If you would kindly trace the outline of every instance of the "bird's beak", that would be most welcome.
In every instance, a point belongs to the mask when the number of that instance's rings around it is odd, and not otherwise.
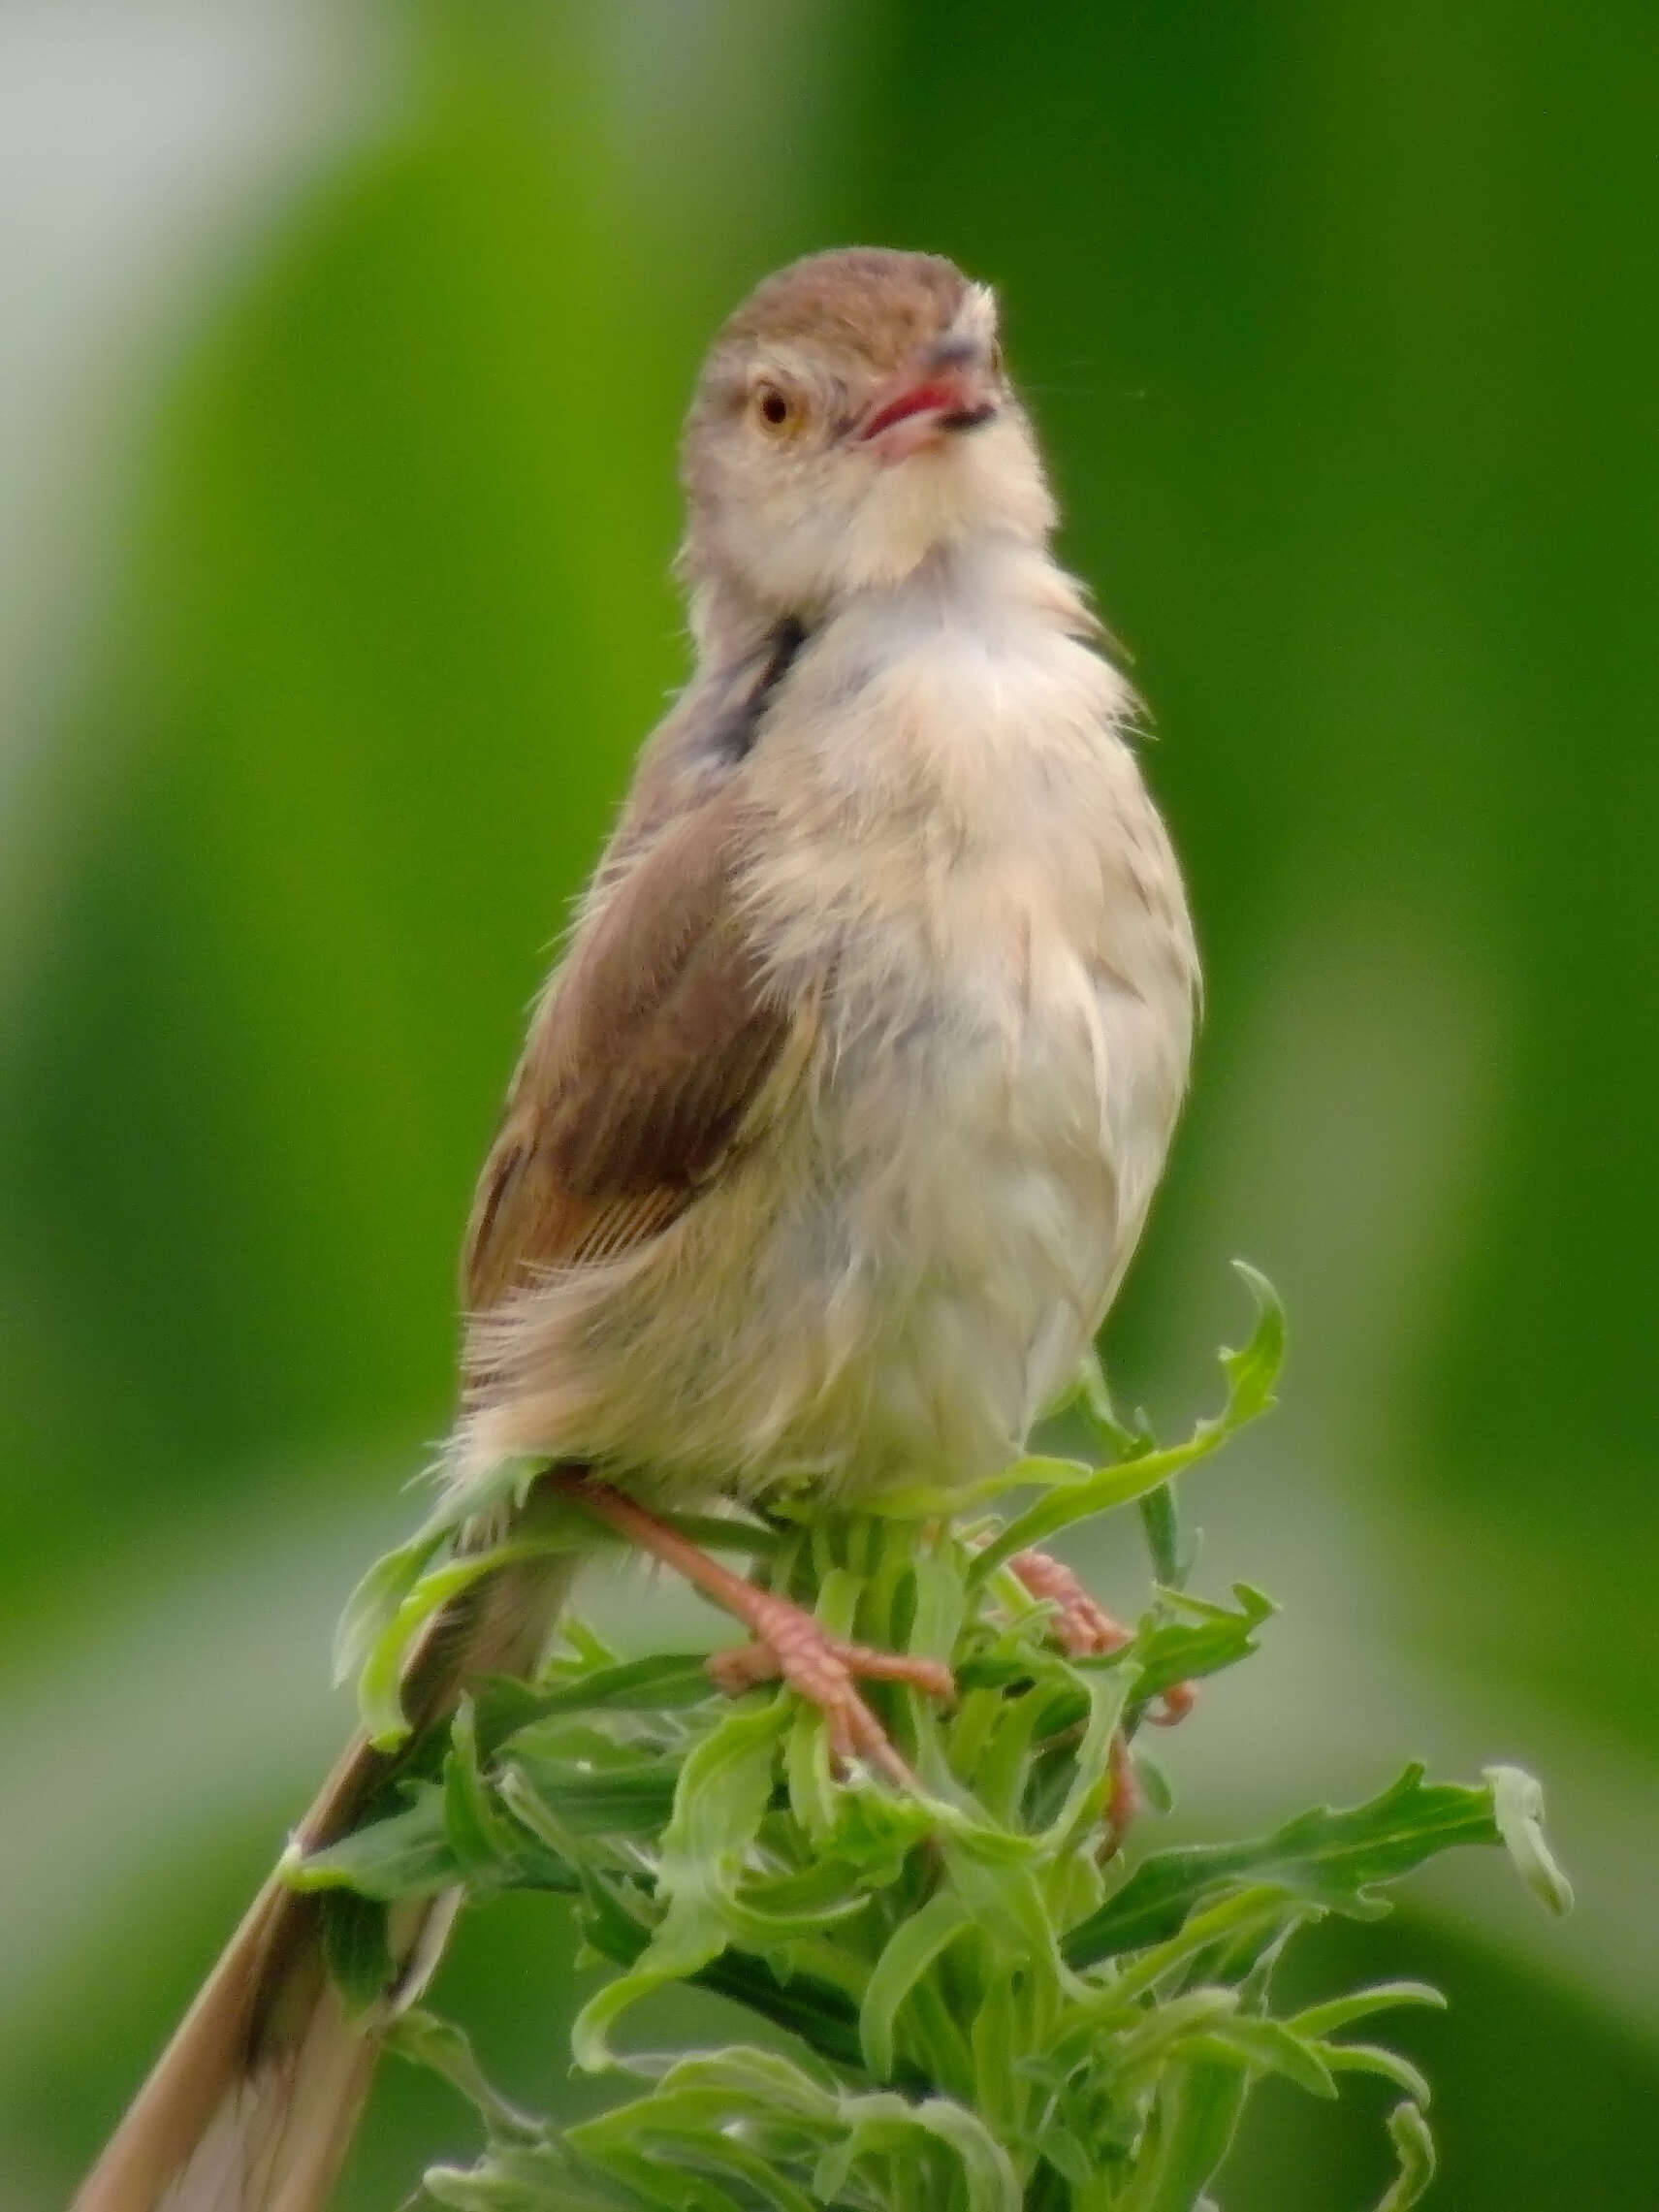
[[[979,343],[948,337],[937,342],[917,361],[879,386],[852,427],[851,442],[877,453],[883,461],[896,461],[929,447],[937,447],[992,420],[998,411],[994,378]]]

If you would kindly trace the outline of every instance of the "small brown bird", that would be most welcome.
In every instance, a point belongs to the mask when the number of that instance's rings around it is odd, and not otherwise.
[[[737,1614],[753,1635],[718,1668],[730,1687],[779,1675],[823,1709],[836,1750],[904,1776],[855,1682],[896,1676],[946,1691],[941,1669],[834,1642],[812,1618],[728,1573],[654,1519],[652,1504],[758,1495],[784,1480],[849,1501],[891,1483],[967,1484],[1006,1464],[1073,1372],[1118,1288],[1159,1178],[1187,1077],[1198,968],[1178,868],[1125,735],[1134,705],[1077,587],[1049,553],[1055,511],[1029,423],[1004,372],[993,295],[940,257],[858,248],[807,258],[764,282],[718,335],[698,384],[683,448],[695,676],[644,752],[630,795],[533,1020],[468,1227],[463,1398],[449,1459],[458,1486],[519,1455]],[[348,2017],[322,1963],[315,1903],[271,1877],[75,2202],[83,2212],[317,2212],[332,2188],[374,2064],[373,2021]],[[417,1653],[403,1694],[416,1734],[442,1724],[468,1675],[531,1668],[558,1616],[567,1571],[556,1560],[502,1571],[457,1604]],[[397,1764],[360,1740],[349,1747],[297,1834],[314,1847],[360,1819]],[[428,1972],[449,1924],[444,1906],[401,1933],[404,1986]]]

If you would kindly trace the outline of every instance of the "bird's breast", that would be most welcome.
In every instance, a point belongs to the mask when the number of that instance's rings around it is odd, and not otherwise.
[[[750,893],[760,947],[785,991],[811,990],[821,1009],[818,1043],[801,1109],[799,1198],[781,1226],[785,1269],[815,1284],[798,1309],[824,1317],[824,1419],[855,1425],[848,1459],[874,1480],[927,1465],[936,1477],[973,1479],[1012,1456],[1098,1327],[1142,1223],[1179,1105],[1190,1048],[1193,961],[1178,874],[1129,751],[1111,728],[1110,670],[1069,646],[1059,657],[1014,654],[999,666],[929,654],[844,700],[840,735],[867,748],[863,762],[796,743]]]

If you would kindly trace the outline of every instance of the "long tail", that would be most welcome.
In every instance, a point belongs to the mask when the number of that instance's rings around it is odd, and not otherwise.
[[[377,2050],[371,2018],[348,2015],[323,1959],[321,1901],[286,1887],[275,1874],[264,1885],[70,2208],[72,2212],[322,2212],[346,2153],[371,2079]],[[403,1699],[417,1738],[447,1720],[466,1679],[484,1672],[526,1672],[535,1663],[562,1603],[572,1570],[556,1558],[508,1569],[478,1586],[432,1625],[411,1664]],[[378,1753],[360,1736],[349,1745],[295,1834],[303,1848],[314,1849],[349,1831],[397,1772],[401,1758]],[[431,1971],[453,1919],[458,1898],[433,1900],[394,1930],[396,1972],[388,2000]]]

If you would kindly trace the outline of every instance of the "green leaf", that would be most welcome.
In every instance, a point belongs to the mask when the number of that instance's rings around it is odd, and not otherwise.
[[[1081,1479],[1061,1484],[1011,1522],[976,1556],[969,1570],[970,1581],[979,1582],[1021,1550],[1041,1545],[1063,1526],[1145,1496],[1186,1467],[1208,1456],[1273,1404],[1273,1388],[1284,1358],[1284,1312],[1268,1280],[1242,1262],[1234,1263],[1258,1305],[1256,1322],[1248,1341],[1240,1350],[1223,1349],[1220,1360],[1229,1387],[1222,1413],[1198,1423],[1186,1442],[1091,1472]]]
[[[840,2094],[832,2085],[782,2055],[749,2045],[732,2045],[714,2053],[696,2054],[677,2061],[662,2077],[662,2090],[713,2088],[726,2093],[756,2110],[786,2113],[795,2121],[825,2132],[840,2126]]]
[[[1275,1391],[1285,1361],[1287,1336],[1284,1307],[1270,1280],[1249,1263],[1236,1259],[1231,1264],[1257,1302],[1257,1317],[1249,1339],[1241,1349],[1223,1349],[1219,1357],[1229,1383],[1229,1403],[1223,1418],[1236,1427],[1270,1410],[1276,1401]]]
[[[516,2108],[492,2086],[477,2060],[465,2034],[458,2027],[422,2008],[410,2007],[394,2018],[381,2033],[380,2040],[387,2049],[436,2073],[451,2082],[478,2110],[492,2134],[535,2135],[541,2131],[542,2121]]]
[[[1426,2108],[1431,2099],[1430,2086],[1420,2070],[1400,2055],[1383,2046],[1357,2043],[1338,2044],[1324,2042],[1318,2046],[1323,2062],[1333,2072],[1362,2072],[1385,2079],[1403,2091],[1418,2106]]]
[[[881,1491],[866,1500],[866,1511],[879,1518],[923,1523],[936,1517],[958,1519],[1000,1497],[1024,1489],[1046,1489],[1076,1484],[1096,1472],[1087,1461],[1032,1454],[1010,1463],[1000,1472],[955,1490],[922,1485]]]
[[[893,2068],[896,2015],[904,2002],[940,1954],[971,1925],[966,1903],[952,1890],[941,1890],[895,1930],[872,1972],[859,2017],[859,2033],[866,2066],[877,2082],[889,2079]]]
[[[1021,2212],[1021,2192],[1012,2162],[973,2113],[943,2099],[929,2099],[911,2106],[890,2092],[845,2099],[842,2110],[847,2131],[843,2141],[825,2153],[814,2171],[813,2187],[826,2203],[840,2195],[856,2164],[876,2157],[909,2162],[931,2139],[943,2145],[957,2161],[963,2177],[965,2212]]]
[[[572,2031],[573,2056],[583,2070],[601,2070],[612,2064],[607,2033],[625,2010],[654,1989],[696,1972],[720,1953],[730,1931],[737,1876],[758,1831],[771,1792],[776,1750],[788,1715],[779,1699],[756,1706],[751,1701],[731,1711],[688,1755],[683,1768],[657,1869],[656,1895],[667,1908],[647,1948],[629,1971],[595,1994],[580,2013]]]
[[[788,2164],[809,2165],[843,2133],[840,2094],[783,2057],[744,2045],[673,2063],[653,2092],[569,2130],[565,2141],[594,2165],[628,2180],[650,2202],[676,2206],[685,2201],[683,2177],[688,2169],[729,2174],[745,2185],[744,2201],[772,2205],[780,2212],[814,2212],[811,2196],[782,2170]]]
[[[1491,1791],[1493,1817],[1499,1834],[1527,1889],[1550,1911],[1561,1916],[1571,1909],[1574,1900],[1571,1884],[1549,1850],[1543,1832],[1544,1795],[1541,1784],[1528,1772],[1512,1766],[1498,1765],[1483,1770]]]
[[[412,1538],[376,1559],[350,1594],[335,1632],[333,1678],[338,1685],[358,1671],[436,1552],[469,1520],[522,1504],[543,1463],[508,1459],[498,1464],[486,1478],[463,1491],[449,1491]]]
[[[1083,2195],[1083,2200],[1098,2179],[1099,2163],[1081,2134],[1055,2120],[1038,2127],[1031,2137],[1031,2148],[1043,2160],[1076,2192]]]
[[[446,1832],[442,1790],[432,1783],[419,1784],[413,1804],[405,1811],[358,1829],[333,1844],[305,1855],[291,1847],[280,1868],[286,1884],[298,1890],[350,1889],[382,1901],[432,1893],[451,1886],[462,1873]]]
[[[559,1755],[544,1750],[531,1737],[520,1737],[509,1744],[510,1764],[522,1792],[538,1800],[558,1825],[567,1844],[585,1836],[657,1836],[671,1813],[681,1762],[673,1755],[654,1757],[643,1752],[630,1762],[619,1764]],[[512,1809],[521,1818],[524,1799]]]
[[[762,1523],[738,1514],[702,1515],[666,1510],[660,1507],[654,1508],[658,1521],[703,1550],[715,1552],[732,1551],[759,1557],[774,1554],[782,1543],[778,1531]]]
[[[1399,2167],[1398,2176],[1376,2207],[1376,2212],[1406,2212],[1423,2196],[1434,2177],[1437,2162],[1433,2138],[1420,2105],[1407,2101],[1395,2107],[1387,2124]]]
[[[1075,1757],[1075,1775],[1063,1804],[1039,1841],[1045,1853],[1057,1857],[1075,1846],[1086,1832],[1098,1826],[1112,1787],[1111,1756],[1113,1740],[1132,1690],[1138,1698],[1140,1686],[1135,1667],[1123,1664],[1107,1672],[1090,1671],[1082,1677],[1089,1698],[1090,1716]]]
[[[1439,1990],[1422,1982],[1399,1981],[1375,1985],[1304,2009],[1287,2024],[1297,2034],[1309,2037],[1325,2036],[1378,2012],[1411,2004],[1445,2010],[1447,2000]]]
[[[1133,1751],[1134,1772],[1148,1811],[1161,1815],[1167,1815],[1173,1809],[1175,1801],[1173,1787],[1163,1765],[1146,1751],[1138,1738]]]
[[[690,1977],[696,1985],[748,2006],[754,2014],[800,2037],[814,2053],[855,2074],[863,2066],[856,2005],[836,1986],[815,1979],[808,1971],[791,1971],[783,1981],[766,1962],[730,1948]]]
[[[1236,2058],[1253,2068],[1278,2073],[1314,2096],[1330,2100],[1338,2094],[1326,2054],[1285,2024],[1274,2020],[1238,2015],[1213,2024],[1196,2041],[1196,2051],[1203,2057]]]
[[[1196,1903],[1224,1883],[1244,1879],[1276,1883],[1303,1899],[1362,1918],[1387,1908],[1375,1890],[1411,1872],[1438,1852],[1460,1845],[1497,1842],[1491,1792],[1484,1787],[1424,1784],[1422,1767],[1414,1764],[1388,1789],[1358,1807],[1338,1811],[1324,1807],[1290,1821],[1267,1837],[1240,1843],[1178,1847],[1149,1857],[1106,1904],[1067,1938],[1066,1957],[1078,1968],[1164,1939],[1180,1927]]]
[[[962,1993],[962,2002],[972,2002],[967,1991],[975,1987],[983,1992],[972,2022],[970,2043],[973,2074],[973,2104],[1000,2141],[1012,2141],[1029,2110],[1029,2083],[1034,2077],[1028,2070],[1033,1993],[1015,1976],[999,1972],[975,1975]],[[1065,2094],[1065,2073],[1056,2069],[1058,2077],[1045,2080],[1042,2086],[1056,2096]],[[1047,2054],[1035,2064],[1047,2065]]]
[[[361,1579],[348,1597],[335,1631],[333,1658],[333,1681],[337,1687],[355,1675],[443,1542],[447,1533],[446,1525],[430,1523],[411,1540],[378,1558]]]
[[[323,1917],[324,1949],[331,1974],[343,1997],[348,2013],[364,2013],[376,2005],[395,1977],[396,1969],[388,1940],[387,1910],[383,1905],[344,1890],[328,1893],[320,1901]]]
[[[1139,1673],[1133,1695],[1136,1709],[1181,1682],[1200,1680],[1238,1663],[1259,1650],[1257,1630],[1278,1611],[1273,1601],[1246,1583],[1232,1585],[1237,1608],[1228,1608],[1162,1587],[1155,1594],[1170,1611],[1164,1618],[1154,1618],[1139,1633],[1132,1650]]]
[[[568,1553],[582,1545],[587,1518],[571,1513],[562,1517],[564,1526],[545,1526],[532,1537],[515,1538],[427,1570],[400,1600],[391,1620],[374,1640],[364,1660],[359,1678],[359,1710],[364,1729],[376,1748],[388,1751],[398,1748],[411,1733],[400,1703],[401,1676],[409,1651],[426,1623],[477,1582],[508,1565]]]
[[[949,1663],[957,1644],[967,1607],[967,1595],[959,1566],[934,1553],[915,1559],[913,1570],[915,1605],[908,1648],[911,1654]]]
[[[782,2107],[727,2082],[693,2083],[676,2068],[650,2097],[636,2100],[569,2132],[566,2140],[592,2164],[626,2183],[646,2201],[673,2212],[687,2203],[728,2202],[720,2182],[735,2181],[742,2192],[734,2206],[766,2205],[778,2212],[816,2212],[811,2196],[782,2170],[783,2159],[767,2153],[814,2151],[834,2127],[835,2101],[829,2099],[830,2126],[807,2127]],[[718,2186],[715,2196],[688,2179],[695,2174]]]
[[[1234,2064],[1196,2059],[1168,2068],[1160,2081],[1133,2180],[1113,2212],[1195,2212],[1204,2190],[1221,2166],[1231,2145],[1249,2092],[1250,2076]]]
[[[972,1834],[942,1835],[940,1842],[949,1877],[993,1956],[993,1971],[1019,1971],[1056,1995],[1072,1980],[1061,1956],[1057,1932],[1049,1917],[1037,1869],[998,1849],[982,1850]]]
[[[1226,1896],[1186,1919],[1171,1938],[1141,1952],[1105,1982],[1085,1985],[1084,2013],[1091,2022],[1108,2021],[1123,2014],[1130,2005],[1214,1946],[1230,1947],[1245,1940],[1265,1936],[1295,1920],[1305,1908],[1275,1885],[1257,1885]],[[1069,1959],[1072,1947],[1069,1939],[1065,1946]]]
[[[582,1618],[567,1610],[561,1617],[558,1626],[559,1641],[569,1646],[574,1655],[574,1663],[585,1670],[602,1669],[617,1662],[618,1655]]]
[[[1173,1589],[1183,1585],[1192,1567],[1192,1556],[1182,1549],[1174,1485],[1167,1481],[1139,1499],[1139,1512],[1156,1581]]]
[[[422,2178],[425,2194],[451,2212],[642,2212],[643,2200],[621,2182],[580,2162],[563,2143],[556,2139],[535,2144],[497,2145],[473,2168],[464,2170],[448,2165],[430,2167]]]
[[[479,1768],[473,1709],[468,1698],[462,1699],[452,1725],[450,1748],[444,1760],[442,1785],[445,1829],[450,1847],[467,1878],[476,1881],[510,1871],[518,1855],[518,1831],[495,1808]]]
[[[706,1669],[705,1653],[664,1653],[626,1662],[586,1668],[553,1686],[538,1687],[500,1677],[484,1677],[475,1691],[480,1740],[493,1749],[522,1729],[553,1716],[598,1711],[667,1712],[713,1701],[715,1693]]]
[[[1133,2016],[1134,2025],[1117,2036],[1113,2057],[1120,2073],[1153,2078],[1170,2057],[1196,2048],[1201,2038],[1235,2014],[1239,1999],[1235,1990],[1212,1985],[1187,1990],[1148,2009],[1138,2009]]]

